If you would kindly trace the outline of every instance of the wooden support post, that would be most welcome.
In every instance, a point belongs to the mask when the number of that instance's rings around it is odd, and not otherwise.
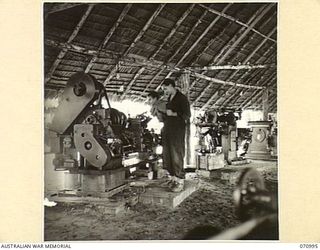
[[[188,99],[189,101],[189,93],[190,87],[189,89],[190,83],[190,72],[184,72],[179,79],[179,82],[181,87],[181,91]],[[190,165],[191,161],[191,153],[190,130],[190,122],[189,122],[186,127],[186,133],[185,137],[186,149],[185,147],[186,152],[185,161],[185,166],[188,165]]]
[[[268,120],[268,117],[269,105],[268,101],[269,97],[268,99],[269,93],[268,88],[263,91],[262,100],[263,116],[263,120],[266,121]]]

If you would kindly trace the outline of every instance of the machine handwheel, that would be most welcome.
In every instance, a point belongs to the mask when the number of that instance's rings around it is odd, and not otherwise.
[[[265,185],[264,181],[262,177],[258,171],[252,168],[249,168],[244,170],[239,179],[239,182],[234,192],[234,198],[236,209],[236,213],[240,220],[247,220],[253,217],[256,213],[257,205],[255,201],[255,197],[259,195],[260,193],[265,191]]]

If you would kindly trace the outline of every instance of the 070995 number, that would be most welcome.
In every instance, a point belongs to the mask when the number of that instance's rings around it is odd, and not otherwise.
[[[300,246],[299,244],[300,248],[304,248],[311,249],[309,248],[317,249],[318,248],[318,244],[300,244]]]

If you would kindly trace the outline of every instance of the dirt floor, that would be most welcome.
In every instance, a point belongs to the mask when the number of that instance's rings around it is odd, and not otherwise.
[[[151,205],[146,205],[139,203],[128,205],[126,210],[116,215],[109,215],[104,213],[101,205],[85,204],[76,204],[58,203],[57,206],[45,208],[45,231],[44,235],[46,241],[101,240],[178,240],[183,239],[188,232],[196,227],[210,225],[211,234],[216,233],[239,224],[241,222],[235,217],[232,195],[235,185],[231,182],[224,180],[199,178],[200,188],[174,209]],[[266,181],[267,188],[273,193],[277,195],[277,164],[274,162],[260,162],[253,164],[253,163],[237,167],[240,169],[247,167],[253,166],[260,170]],[[119,195],[126,196],[139,193],[133,187]]]

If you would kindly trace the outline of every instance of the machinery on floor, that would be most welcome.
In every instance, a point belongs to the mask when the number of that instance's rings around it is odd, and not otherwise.
[[[238,182],[238,184],[233,194],[234,198],[235,210],[237,216],[242,222],[239,226],[229,229],[209,239],[212,240],[232,240],[236,239],[247,240],[277,240],[279,237],[278,212],[278,199],[277,194],[271,193],[266,187],[264,179],[260,173],[255,168],[247,168],[242,172]]]
[[[242,172],[239,178],[233,194],[235,208],[235,212],[241,223],[234,227],[225,230],[221,232],[213,225],[205,225],[197,227],[187,233],[184,239],[187,240],[265,240],[275,240],[279,239],[278,210],[278,199],[277,194],[272,193],[267,188],[263,177],[255,168],[245,168]]]
[[[196,151],[196,161],[197,169],[202,169],[211,170],[223,167],[227,161],[230,165],[232,161],[237,160],[237,138],[236,121],[241,117],[241,112],[233,110],[212,110],[204,112],[204,115],[197,117],[196,123],[197,133],[199,140],[199,147]]]
[[[277,159],[277,128],[275,122],[267,121],[250,121],[248,124],[250,127],[252,134],[250,142],[247,153],[245,157],[249,159],[268,160]]]
[[[133,155],[141,160],[148,160],[153,154],[152,149],[158,142],[158,137],[153,133],[147,129],[147,124],[151,119],[143,114],[134,118],[127,118],[125,114],[111,107],[106,91],[103,85],[96,80],[93,76],[83,73],[76,73],[70,77],[62,94],[62,98],[56,111],[49,129],[57,133],[56,148],[56,156],[53,162],[56,170],[68,170],[69,172],[66,176],[66,189],[75,190],[77,195],[107,196],[116,190],[121,188],[125,183],[125,179],[126,169],[123,165],[123,159],[128,158]],[[108,108],[102,107],[102,101],[103,97],[107,100]]]

